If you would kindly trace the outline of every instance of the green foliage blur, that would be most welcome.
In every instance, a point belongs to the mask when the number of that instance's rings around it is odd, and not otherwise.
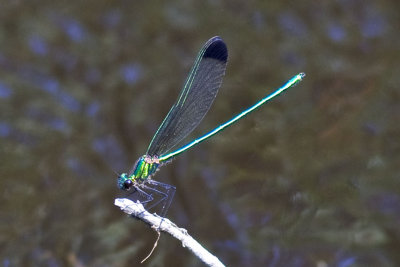
[[[122,196],[116,185],[117,173],[127,172],[135,161],[144,153],[154,133],[176,98],[199,49],[211,36],[220,35],[229,48],[229,62],[223,85],[210,112],[187,141],[204,133],[251,105],[301,71],[307,74],[303,82],[217,136],[180,156],[158,172],[154,179],[177,186],[177,192],[167,216],[192,235],[228,266],[398,266],[400,241],[400,144],[399,5],[397,1],[164,1],[20,1],[2,0],[0,8],[0,266],[137,266],[152,248],[157,235],[141,222],[127,217],[113,205],[114,197]],[[201,262],[168,235],[162,235],[158,247],[144,266],[203,266]]]

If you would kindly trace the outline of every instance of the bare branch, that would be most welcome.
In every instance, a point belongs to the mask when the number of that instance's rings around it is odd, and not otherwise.
[[[115,205],[121,208],[124,212],[141,220],[152,227],[156,231],[162,231],[167,233],[174,237],[182,242],[182,246],[187,248],[194,254],[202,261],[209,266],[218,267],[224,266],[220,260],[209,252],[187,233],[187,230],[180,228],[169,220],[169,219],[158,216],[158,215],[149,213],[140,203],[136,203],[128,199],[120,198],[115,200]]]

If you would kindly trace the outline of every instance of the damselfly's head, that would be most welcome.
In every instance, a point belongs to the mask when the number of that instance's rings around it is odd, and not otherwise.
[[[119,188],[123,190],[127,191],[131,188],[133,187],[134,183],[128,176],[127,173],[122,173],[122,174],[118,176],[117,183]]]

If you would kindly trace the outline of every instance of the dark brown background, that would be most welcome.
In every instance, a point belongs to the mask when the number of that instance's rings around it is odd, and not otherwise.
[[[224,83],[213,106],[203,122],[187,141],[200,135],[246,108],[301,71],[308,73],[305,81],[217,136],[184,154],[156,174],[156,180],[177,186],[177,192],[168,214],[169,218],[185,228],[207,248],[229,266],[395,266],[399,264],[400,216],[400,145],[399,4],[395,1],[202,1],[96,1],[1,1],[0,14],[0,266],[135,266],[148,254],[156,235],[141,222],[128,218],[112,204],[118,194],[115,172],[126,172],[145,151],[154,133],[174,101],[198,51],[207,39],[218,34],[226,41],[230,55]],[[163,234],[157,249],[144,266],[203,266],[200,262],[175,240]]]

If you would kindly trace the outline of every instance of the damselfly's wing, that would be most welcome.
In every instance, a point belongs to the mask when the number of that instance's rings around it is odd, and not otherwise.
[[[213,37],[202,47],[187,78],[175,104],[174,104],[154,136],[147,151],[147,155],[154,156],[161,156],[166,153],[196,128],[206,114],[215,98],[220,87],[224,76],[227,62],[228,54],[226,45],[220,37]]]

